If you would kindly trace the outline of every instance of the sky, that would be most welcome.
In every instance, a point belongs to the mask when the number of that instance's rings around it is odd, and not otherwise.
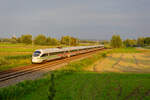
[[[59,38],[64,35],[68,35],[76,37],[82,39],[95,39],[99,40],[110,39],[113,34],[118,34],[124,39],[129,38],[133,38],[150,36],[150,0],[0,0],[0,37],[20,36],[23,34],[31,34],[35,36],[39,34],[44,34],[48,36]]]

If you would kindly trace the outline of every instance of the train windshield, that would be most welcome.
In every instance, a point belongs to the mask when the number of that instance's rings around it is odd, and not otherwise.
[[[39,56],[41,53],[40,51],[35,51],[33,55],[35,57]]]

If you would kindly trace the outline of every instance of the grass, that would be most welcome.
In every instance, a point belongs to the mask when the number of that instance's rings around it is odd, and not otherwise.
[[[27,95],[25,91],[27,90],[33,93],[35,90],[34,90],[36,86],[36,90],[36,91],[40,90],[39,93],[42,90],[47,92],[49,91],[45,88],[48,88],[48,84],[47,86],[48,83],[45,83],[45,81],[43,82],[43,79],[40,79],[40,80],[32,81],[31,80],[31,84],[29,80],[29,83],[26,83],[26,81],[16,85],[14,86],[12,86],[0,89],[0,98],[2,98],[2,100],[8,100],[6,99],[10,100],[8,99],[16,100],[16,98],[19,98],[19,100],[23,97],[21,96],[25,96]],[[57,72],[54,72],[56,78],[58,78],[62,76],[63,75],[68,75],[68,72],[71,72],[82,71],[82,69],[88,65],[88,66],[92,64],[93,62],[97,60],[101,57],[102,57],[102,53],[101,55],[100,53],[95,55],[90,59],[87,58],[80,61],[76,61],[71,63],[67,66],[66,66]],[[40,86],[39,88],[38,82],[39,81],[40,84],[42,81],[42,84],[43,84],[45,85],[41,85]],[[49,81],[49,78],[48,76],[50,75],[45,76],[48,77],[48,78],[45,79],[48,80],[46,82]],[[4,93],[8,93],[7,92],[11,94],[6,94]],[[22,85],[21,86],[20,88],[20,85],[21,84],[24,84]],[[28,88],[29,86],[30,88],[30,89]],[[46,96],[48,95],[46,94],[45,94]],[[22,91],[23,93],[20,92]],[[79,67],[76,67],[77,66]]]
[[[124,99],[133,100],[137,99],[140,100],[148,100],[150,97],[148,93],[150,88],[150,79],[149,81],[150,75],[148,74],[129,74],[131,73],[125,74],[109,73],[105,73],[101,74],[93,72],[71,72],[67,71],[69,72],[53,72],[57,75],[55,78],[55,86],[56,92],[54,100],[111,100],[126,100]],[[29,82],[23,85],[18,85],[14,90],[10,91],[11,90],[9,87],[8,93],[6,89],[5,91],[9,94],[6,95],[2,92],[5,96],[9,96],[14,100],[44,100],[48,100],[48,95],[47,95],[49,87],[48,82],[49,82],[48,78],[45,80],[41,79],[32,83],[33,82]],[[17,95],[14,99],[11,96],[12,95],[14,96],[16,93]],[[19,87],[24,89],[22,90],[17,90]],[[15,89],[18,93],[14,92]],[[4,97],[4,100],[8,100],[6,99]],[[24,91],[28,91],[28,93],[26,92]]]
[[[31,46],[33,45],[27,45],[20,43],[13,44],[5,42],[3,43],[4,42],[0,42],[0,71],[2,71],[7,70],[11,68],[23,66],[32,64],[31,63],[31,56],[34,51],[35,50],[37,49],[52,48],[57,46],[41,46],[37,45]],[[81,43],[80,45],[82,45]],[[64,46],[63,44],[62,46]]]
[[[108,99],[115,100],[126,100],[124,99],[133,100],[137,99],[140,100],[149,100],[150,96],[148,93],[150,88],[150,79],[149,81],[150,75],[148,74],[126,74],[106,73],[100,74],[93,72],[63,72],[65,73],[60,72],[60,75],[55,78],[56,94],[54,100],[110,100]],[[46,79],[42,79],[35,81],[26,81],[17,85],[18,86],[6,88],[0,91],[1,100],[48,100],[48,94],[47,96],[49,85],[49,78],[44,78]],[[55,72],[57,76],[58,72]]]
[[[9,55],[11,51],[12,56],[14,54],[15,56],[17,52],[23,53],[27,53],[27,52],[31,53],[35,50],[37,49],[52,48],[57,46],[46,46],[32,45],[27,45],[20,43],[15,44],[7,43],[0,43],[0,56],[9,56],[6,54],[8,53]],[[5,55],[2,54],[6,53]]]
[[[143,48],[150,49],[150,46],[148,46],[146,47]]]
[[[148,100],[150,97],[150,74],[124,73],[100,73],[88,71],[83,70],[89,66],[93,66],[94,63],[98,61],[103,61],[103,58],[107,56],[107,53],[135,53],[140,52],[133,48],[129,48],[125,49],[121,48],[119,49],[104,51],[100,53],[93,55],[92,57],[83,59],[84,60],[76,61],[72,62],[62,68],[62,69],[47,74],[42,78],[37,80],[31,81],[25,81],[13,86],[10,86],[5,88],[1,88],[0,91],[0,100],[48,100],[48,93],[50,81],[50,74],[53,73],[55,76],[54,80],[56,92],[54,99],[55,100],[127,100],[125,99],[132,100],[136,100],[134,99],[143,100]],[[26,57],[23,57],[19,58],[18,56],[15,58],[16,57],[11,57],[8,59],[23,59]]]
[[[11,43],[4,42],[0,42],[0,71],[7,70],[11,68],[22,66],[29,65],[31,64],[31,56],[33,52],[37,49],[51,48],[58,47],[56,46],[47,46],[31,45],[32,44],[28,45],[20,43],[13,44]],[[66,46],[64,45],[60,45],[64,47]]]
[[[55,46],[40,46],[36,45],[32,46],[33,45],[27,45],[20,43],[15,44],[7,43],[0,43],[0,71],[6,70],[12,68],[21,66],[30,65],[31,63],[31,56],[34,50],[39,49],[46,48],[57,47]],[[137,50],[133,48],[129,48],[124,50],[123,48],[120,49],[110,50],[110,52],[137,52]],[[105,54],[104,55],[105,57]]]
[[[102,53],[94,55],[90,58],[86,58],[82,60],[78,61],[72,62],[61,69],[52,73],[55,75],[55,80],[54,80],[56,92],[54,99],[55,100],[110,100],[108,99],[115,100],[126,100],[124,99],[133,100],[137,99],[140,100],[148,100],[150,97],[150,93],[149,95],[150,89],[150,82],[149,77],[150,79],[150,74],[143,74],[123,73],[125,74],[117,73],[101,73],[84,71],[84,67],[85,68],[94,64],[93,63],[102,58],[103,58],[106,52],[102,52]],[[10,87],[0,89],[0,97],[3,97],[2,100],[48,100],[48,93],[50,81],[50,74],[47,74],[46,76],[41,79],[33,81],[26,81]],[[24,85],[19,85],[22,84]]]
[[[4,58],[8,60],[17,59],[26,59],[31,58],[31,55],[18,55],[14,56],[5,56]]]
[[[14,86],[10,86],[6,88],[1,88],[0,91],[0,100],[20,100],[17,98],[22,98],[22,96],[26,95],[30,93],[31,93],[39,88],[39,87],[44,86],[49,83],[49,79],[47,78],[42,78],[42,79],[34,81],[25,81],[18,84]]]
[[[119,48],[113,49],[109,52],[112,53],[140,53],[141,51],[135,48],[130,47],[128,48]]]
[[[35,50],[31,48],[24,48],[26,47],[19,48],[21,47],[17,47],[15,48],[0,48],[0,52],[31,52]]]
[[[146,92],[150,89],[149,83],[150,83],[149,77],[150,79],[150,75],[144,74],[120,74],[110,73],[100,74],[91,72],[76,72],[78,73],[73,73],[69,75],[65,75],[60,78],[61,79],[56,79],[56,91],[57,91],[56,95],[55,100],[110,100],[108,99],[115,100],[122,100],[126,98],[132,98],[133,100],[142,98],[142,99],[150,97],[150,96],[145,96]],[[134,89],[139,89],[139,92],[137,93],[131,93],[137,91]],[[30,100],[29,97],[28,100]],[[61,81],[61,85],[60,83]]]
[[[14,44],[8,43],[4,43],[0,42],[0,71],[7,70],[11,68],[23,66],[32,64],[31,63],[31,56],[34,50],[39,49],[48,48],[55,47],[57,46],[41,46],[37,45],[31,46],[33,45],[27,45],[20,43]]]
[[[15,47],[20,46],[25,46],[25,44],[21,43],[15,43],[15,44],[7,42],[0,42],[0,46],[5,46],[6,48],[6,46],[10,47],[14,47],[15,45]]]
[[[105,57],[106,55],[106,52],[104,51],[99,53],[98,53],[94,55],[91,57],[83,59],[79,61],[72,62],[60,69],[60,70],[64,71],[62,70],[76,71],[80,71],[84,70],[85,67],[89,67],[90,66],[95,62],[101,58]],[[105,56],[103,56],[104,54]]]
[[[127,50],[124,50],[122,53],[122,49],[120,52],[120,48],[119,50],[115,50],[109,51],[113,54],[108,55],[108,57],[104,59],[99,63],[95,66],[97,70],[97,71],[102,72],[119,72],[123,73],[126,72],[143,73],[150,72],[150,64],[149,59],[150,61],[150,55],[146,49],[147,52],[138,50],[140,52],[135,51],[129,52],[130,51],[126,52],[123,52]],[[112,52],[115,51],[114,53]],[[129,49],[128,47],[127,49]],[[117,51],[119,52],[116,52]]]
[[[8,56],[0,57],[0,71],[2,71],[7,70],[11,68],[23,66],[32,64],[31,63],[31,55],[17,55],[15,56]]]

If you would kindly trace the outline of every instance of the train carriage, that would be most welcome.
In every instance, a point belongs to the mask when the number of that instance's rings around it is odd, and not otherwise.
[[[55,60],[56,59],[68,57],[83,53],[89,52],[95,50],[104,48],[104,46],[102,45],[99,45],[95,46],[78,46],[74,47],[58,48],[42,49],[35,50],[35,51],[32,56],[32,63],[41,63],[45,61]]]

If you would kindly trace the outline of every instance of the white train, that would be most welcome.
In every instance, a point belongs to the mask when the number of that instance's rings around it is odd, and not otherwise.
[[[41,63],[47,61],[58,59],[72,56],[79,54],[85,53],[96,50],[101,49],[105,48],[104,47],[104,45],[97,45],[95,46],[79,46],[73,47],[59,48],[55,48],[43,49],[35,50],[35,51],[32,56],[32,63]]]

